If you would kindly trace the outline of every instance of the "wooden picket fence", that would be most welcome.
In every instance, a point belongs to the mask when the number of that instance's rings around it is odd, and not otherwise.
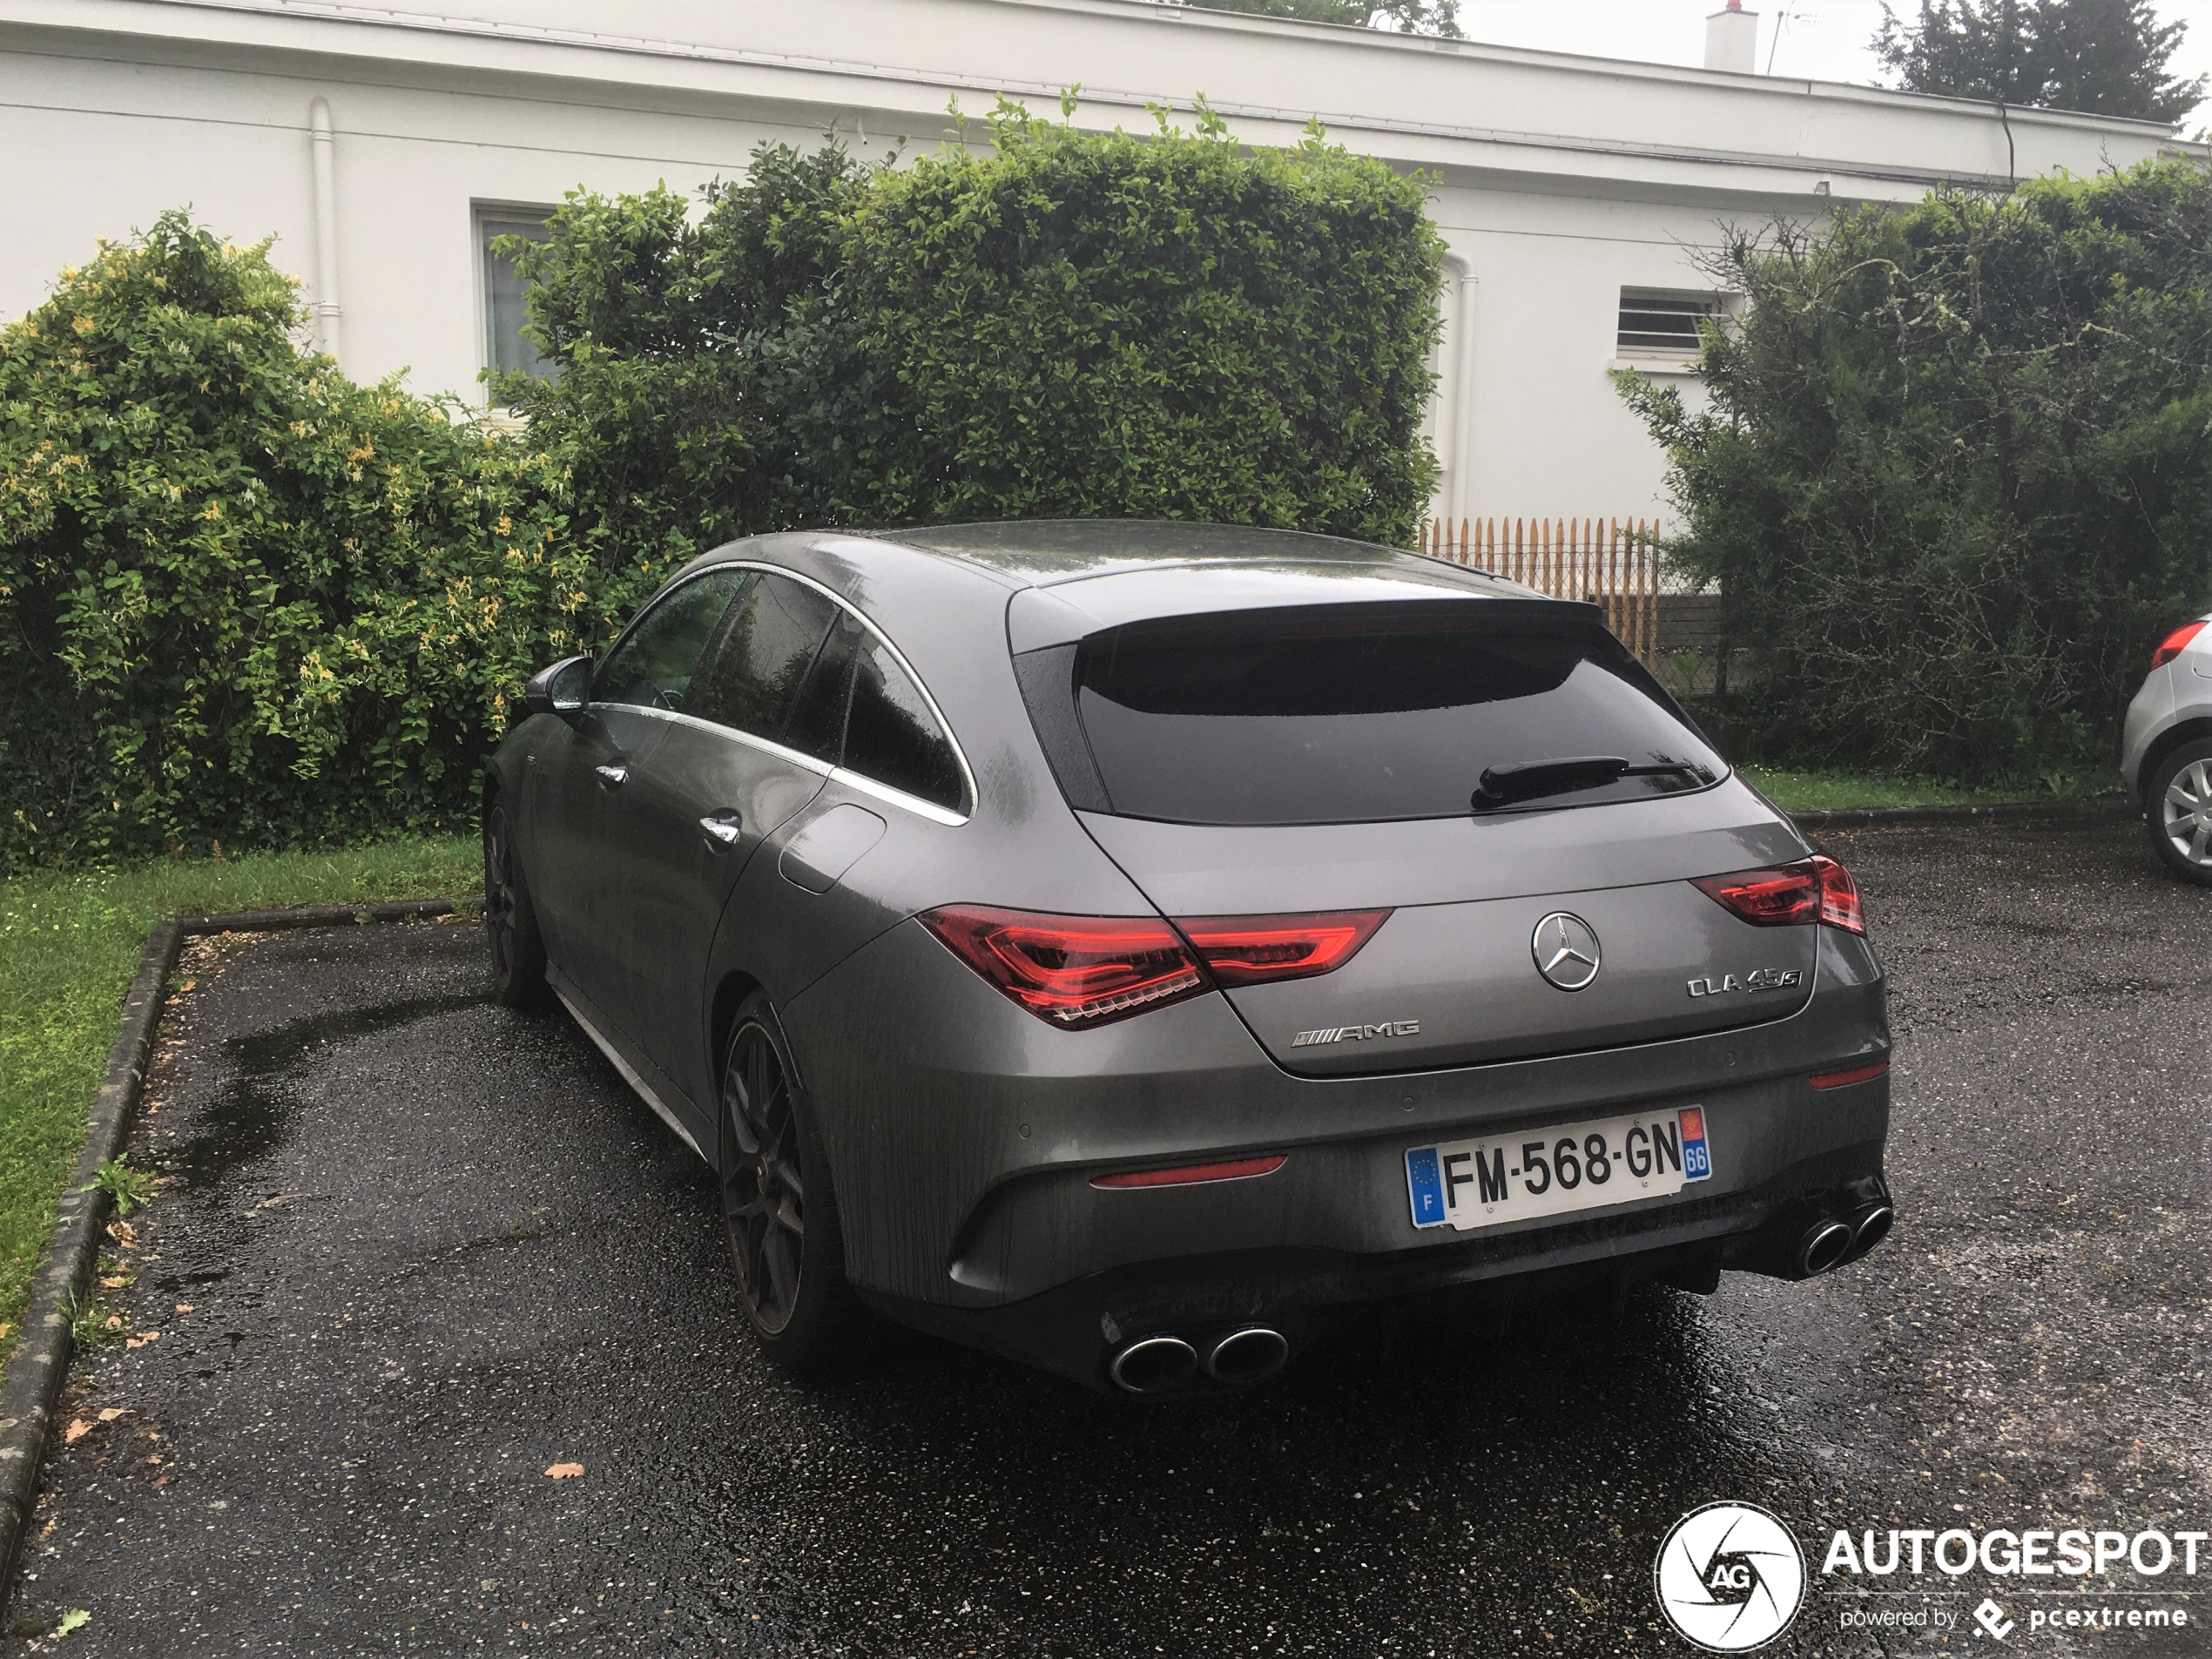
[[[1654,521],[1436,518],[1422,524],[1419,549],[1424,555],[1482,570],[1554,597],[1587,600],[1602,606],[1608,627],[1648,665],[1656,664],[1659,524]]]

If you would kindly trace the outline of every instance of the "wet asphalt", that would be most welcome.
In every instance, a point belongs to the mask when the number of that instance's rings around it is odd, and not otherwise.
[[[562,1015],[517,1017],[488,1001],[480,935],[450,921],[202,941],[187,952],[132,1157],[171,1177],[115,1249],[121,1330],[78,1363],[0,1648],[86,1654],[1490,1655],[1689,1652],[1657,1622],[1650,1568],[1660,1537],[1693,1505],[1723,1498],[1765,1504],[1818,1554],[1832,1527],[2208,1527],[2212,1510],[2212,1426],[2207,1423],[2209,894],[2173,883],[2117,816],[2062,826],[1919,826],[1826,837],[1859,877],[1892,984],[1899,1051],[1890,1167],[1903,1222],[1865,1262],[1805,1285],[1730,1275],[1710,1298],[1654,1289],[1613,1317],[1574,1303],[1524,1312],[1507,1334],[1368,1333],[1314,1354],[1258,1394],[1175,1409],[1125,1407],[1008,1364],[913,1338],[833,1386],[795,1385],[753,1352],[733,1298],[709,1177]],[[1859,1656],[1995,1649],[1973,1634],[1845,1632],[1831,1581],[1772,1652]],[[2050,1654],[2212,1652],[2212,1636],[2026,1634],[2009,1647]],[[1931,1575],[1908,1584],[1959,1615],[1988,1584]],[[71,1608],[91,1615],[66,1637],[40,1635]]]

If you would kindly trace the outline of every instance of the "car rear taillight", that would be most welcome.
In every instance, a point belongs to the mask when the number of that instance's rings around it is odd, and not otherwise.
[[[1392,914],[1387,910],[1189,920],[1175,926],[1156,918],[1071,917],[972,906],[952,906],[924,913],[919,919],[964,961],[1028,1011],[1063,1027],[1091,1027],[1154,1008],[1215,988],[1325,974],[1348,961]]]
[[[1177,924],[1217,980],[1224,986],[1237,986],[1327,974],[1350,960],[1391,914],[1384,910],[1255,917],[1185,919]]]
[[[1824,855],[1816,855],[1811,862],[1818,872],[1822,894],[1820,922],[1863,936],[1866,933],[1863,911],[1855,882],[1843,865]]]
[[[2208,624],[2205,620],[2196,620],[2184,624],[2169,634],[2155,651],[2151,665],[2153,669],[2163,666],[2176,658]]]
[[[1815,921],[1820,907],[1820,882],[1809,860],[1799,863],[1695,880],[1694,885],[1745,921],[1758,926],[1797,925]]]
[[[1863,912],[1854,881],[1841,864],[1823,854],[1787,865],[1694,880],[1694,885],[1743,921],[1757,926],[1811,925],[1816,921],[1862,935],[1865,931]]]
[[[1012,999],[1040,1017],[1068,1028],[1096,1026],[1196,995],[1211,988],[1181,936],[1163,920],[1142,918],[1079,918],[955,905],[925,913],[919,919],[963,961]]]

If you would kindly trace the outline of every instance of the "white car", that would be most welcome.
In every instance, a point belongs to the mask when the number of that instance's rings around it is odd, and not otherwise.
[[[2175,874],[2200,885],[2212,886],[2212,614],[2175,628],[2155,651],[2151,668],[2124,718],[2121,772],[2131,803],[2143,810],[2153,847]]]

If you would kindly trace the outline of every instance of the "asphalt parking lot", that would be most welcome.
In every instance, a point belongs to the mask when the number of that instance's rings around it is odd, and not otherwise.
[[[1803,1286],[1730,1275],[1710,1299],[1653,1290],[1612,1320],[1566,1305],[1458,1341],[1383,1332],[1316,1354],[1259,1394],[1177,1409],[1126,1407],[987,1357],[906,1339],[834,1386],[794,1386],[753,1353],[730,1287],[710,1179],[563,1016],[516,1017],[489,1001],[476,930],[434,923],[208,941],[188,955],[132,1156],[174,1178],[136,1222],[124,1341],[81,1360],[10,1608],[10,1647],[114,1655],[530,1652],[930,1655],[1687,1653],[1656,1622],[1650,1567],[1658,1540],[1693,1505],[1723,1497],[1764,1503],[1817,1550],[1833,1527],[2203,1527],[2212,1510],[2207,1368],[2212,897],[2161,874],[2134,827],[2114,816],[2064,826],[1925,826],[1827,836],[1865,887],[1900,1042],[1891,1161],[1901,1226],[1866,1262]],[[1843,1599],[1824,1586],[1778,1651],[1860,1655],[1961,1649],[1974,1635],[1842,1632]],[[2022,1633],[2011,1645],[2041,1653],[2212,1651],[2197,1634],[2084,1638]],[[91,1618],[59,1642],[31,1635],[78,1608]]]

